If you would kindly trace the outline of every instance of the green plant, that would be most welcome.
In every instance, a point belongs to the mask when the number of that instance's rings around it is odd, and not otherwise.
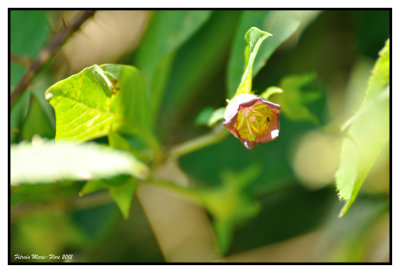
[[[235,233],[262,213],[262,198],[274,198],[274,194],[290,184],[291,178],[282,147],[295,126],[319,126],[321,115],[313,113],[312,104],[321,100],[323,94],[315,73],[298,74],[285,71],[278,84],[252,83],[255,78],[278,47],[308,23],[307,18],[281,11],[244,11],[239,14],[220,11],[157,11],[153,15],[138,49],[119,64],[92,65],[48,87],[43,95],[43,84],[32,90],[26,88],[34,78],[30,77],[22,90],[12,93],[11,128],[22,128],[23,134],[11,129],[11,183],[12,210],[22,203],[34,203],[41,199],[36,194],[48,190],[52,195],[60,185],[63,193],[68,187],[72,192],[61,198],[67,200],[76,197],[87,198],[98,192],[110,192],[93,201],[95,205],[109,202],[109,196],[114,200],[126,221],[137,214],[131,212],[134,196],[140,195],[140,190],[153,187],[177,194],[207,211],[210,217],[217,243],[213,257],[224,257],[232,247]],[[339,198],[347,201],[341,216],[348,211],[369,171],[389,140],[389,40],[375,65],[363,103],[357,113],[346,123],[340,165],[336,175]],[[216,57],[227,44],[232,48],[227,64],[226,95],[218,95],[219,100],[214,104],[203,104],[189,120],[196,121],[204,135],[190,137],[179,130],[173,145],[163,134],[173,131],[174,123],[188,100],[190,108],[196,99],[190,99],[190,90],[203,81],[202,74],[213,73]],[[214,161],[206,162],[210,155],[232,151],[240,151],[243,160],[235,157],[234,153],[219,164]],[[41,65],[43,70],[37,77],[50,84],[49,72],[43,68],[50,60],[50,56]],[[15,79],[21,76],[21,71],[12,68],[11,87],[18,86]],[[365,134],[372,119],[377,127],[376,134]],[[266,156],[267,163],[256,161],[264,156],[263,144],[274,156]],[[240,20],[236,27],[226,25],[227,18],[236,17]],[[230,142],[229,131],[250,151],[241,148],[237,140]],[[94,14],[91,12],[75,20],[82,23]],[[73,33],[80,25],[66,28],[65,33]],[[213,185],[202,184],[201,180],[216,181]],[[21,14],[14,13],[14,21],[19,22]],[[43,14],[39,14],[41,24],[46,25]],[[144,197],[139,197],[139,201],[146,208]],[[280,145],[280,129],[285,132]],[[83,235],[72,235],[78,242]],[[375,148],[366,150],[358,149],[365,146]],[[40,44],[44,41],[34,34]],[[39,56],[38,49],[31,56]],[[192,122],[189,131],[196,127]],[[172,174],[164,174],[167,168]],[[204,99],[200,91],[199,98]]]

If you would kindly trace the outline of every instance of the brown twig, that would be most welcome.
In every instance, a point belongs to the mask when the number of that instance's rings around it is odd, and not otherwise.
[[[37,59],[31,62],[25,74],[16,86],[12,92],[11,97],[11,108],[15,104],[18,99],[25,91],[30,84],[33,79],[39,72],[44,65],[48,62],[75,31],[77,31],[86,20],[94,15],[95,11],[93,10],[86,10],[81,12],[73,18],[69,24],[64,24],[60,30],[54,35],[49,44],[46,48],[41,51]]]
[[[11,62],[17,63],[27,68],[29,67],[32,61],[30,58],[22,56],[18,56],[18,55],[11,54],[10,56]]]

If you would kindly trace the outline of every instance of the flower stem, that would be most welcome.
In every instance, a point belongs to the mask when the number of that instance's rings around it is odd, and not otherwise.
[[[221,125],[218,125],[212,132],[194,139],[188,141],[178,145],[171,147],[167,156],[169,158],[178,158],[182,156],[190,153],[200,149],[218,142],[222,140],[228,135],[228,131]]]

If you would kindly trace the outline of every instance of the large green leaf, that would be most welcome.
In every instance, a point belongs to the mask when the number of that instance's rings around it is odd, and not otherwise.
[[[46,92],[46,97],[55,110],[56,116],[56,140],[65,140],[78,142],[85,141],[104,136],[108,134],[112,126],[118,127],[118,125],[122,124],[132,129],[133,133],[141,134],[145,134],[149,125],[148,102],[146,98],[144,83],[143,79],[139,71],[132,66],[107,64],[99,66],[95,65],[85,69],[79,73],[72,76],[53,85]]]
[[[252,72],[253,78],[266,63],[269,58],[280,45],[302,26],[304,26],[308,23],[310,16],[314,16],[318,14],[313,11],[253,11],[243,11],[235,36],[229,60],[228,70],[226,82],[227,82],[227,97],[231,98],[234,94],[240,83],[243,70],[246,64],[244,60],[243,54],[246,44],[243,38],[243,34],[251,27],[257,27],[270,33],[273,35],[268,41],[261,46],[258,53],[258,57],[254,61],[254,66]]]
[[[224,88],[224,83],[219,79],[223,76],[221,72],[225,69],[226,63],[225,63],[229,53],[227,49],[230,46],[236,25],[232,23],[237,21],[240,15],[239,11],[227,11],[219,10],[213,12],[209,19],[199,31],[180,48],[176,55],[176,57],[166,91],[165,101],[163,101],[164,111],[162,118],[164,121],[170,120],[174,121],[185,116],[184,112],[188,109],[193,109],[192,103],[198,105],[202,103],[208,106],[212,103],[223,103],[224,95],[222,91]],[[220,95],[211,93],[208,91],[217,87]],[[172,129],[169,126],[167,130]],[[243,33],[241,37],[243,41]]]
[[[133,62],[142,72],[145,78],[146,83],[149,96],[152,102],[150,106],[151,110],[152,122],[158,112],[159,107],[175,55],[175,51],[203,25],[208,19],[212,11],[197,11],[193,10],[183,11],[174,11],[155,11],[139,48],[135,54]]]
[[[364,100],[360,108],[352,118],[345,124],[346,128],[346,134],[344,138],[341,153],[341,159],[339,167],[336,173],[336,182],[339,195],[339,199],[347,201],[340,214],[342,216],[346,214],[354,201],[364,181],[379,155],[388,143],[389,139],[389,106],[390,96],[389,92],[390,56],[389,40],[388,40],[379,57],[375,65],[370,78]]]
[[[85,180],[112,177],[119,174],[129,174],[141,178],[145,178],[148,173],[148,168],[129,153],[116,150],[93,143],[84,143],[80,144],[68,143],[55,143],[51,141],[40,141],[36,145],[29,143],[23,143],[11,146],[11,185],[17,185],[23,183],[50,183],[66,179],[75,180]]]

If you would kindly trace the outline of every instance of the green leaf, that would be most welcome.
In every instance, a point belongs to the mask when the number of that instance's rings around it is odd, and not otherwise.
[[[207,125],[210,127],[214,125],[216,123],[224,118],[225,109],[226,109],[225,107],[221,107],[221,108],[216,109],[211,115],[208,120]]]
[[[214,228],[217,239],[220,254],[223,255],[228,251],[229,247],[231,244],[233,233],[233,225],[230,221],[217,219],[214,223]]]
[[[195,119],[195,124],[198,125],[203,126],[207,126],[208,121],[214,111],[215,110],[211,107],[206,107],[202,109]]]
[[[274,102],[280,104],[282,112],[290,119],[296,121],[301,121],[306,120],[311,121],[315,124],[319,123],[318,119],[307,107],[305,102],[309,103],[313,100],[317,99],[321,96],[320,92],[313,90],[307,90],[306,86],[313,82],[316,77],[316,74],[306,74],[302,75],[293,75],[287,76],[282,80],[279,87],[283,90],[283,94],[277,94],[275,98],[271,100]],[[264,92],[261,96],[265,96]]]
[[[148,94],[151,101],[151,119],[153,123],[158,112],[159,106],[162,99],[165,88],[175,55],[176,50],[197,31],[208,19],[212,11],[200,11],[190,10],[188,11],[155,11],[139,48],[135,54],[133,62],[142,72],[148,87]]]
[[[260,208],[259,203],[248,194],[246,190],[250,183],[259,175],[261,170],[260,166],[254,165],[239,173],[225,172],[222,178],[223,182],[222,186],[214,189],[202,190],[196,190],[195,192],[201,201],[214,218],[214,226],[218,241],[220,253],[225,254],[230,244],[232,235],[234,228],[241,224],[246,220],[256,215]]]
[[[137,160],[130,154],[126,152],[116,150],[93,143],[84,143],[80,144],[68,143],[55,143],[50,141],[40,140],[34,140],[38,143],[23,143],[11,146],[11,185],[15,186],[22,183],[50,183],[66,179],[77,180],[86,180],[110,177],[120,174],[129,174],[142,179],[147,177],[149,171],[146,165]]]
[[[125,219],[127,219],[128,218],[132,200],[136,189],[136,182],[134,178],[130,177],[124,179],[126,180],[120,185],[108,186],[109,190],[112,197],[115,201],[120,209]]]
[[[378,157],[389,141],[389,86],[390,82],[389,75],[390,64],[389,63],[390,49],[388,40],[380,55],[375,65],[370,78],[366,92],[364,101],[360,108],[356,113],[346,124],[347,131],[344,137],[341,153],[341,159],[339,167],[336,173],[336,184],[340,199],[347,201],[341,211],[340,216],[344,216],[352,205],[365,179]]]
[[[50,32],[50,28],[47,18],[47,11],[33,10],[10,10],[10,49],[11,53],[19,57],[29,58],[32,59],[36,58],[39,52],[43,47],[47,40]],[[16,103],[11,110],[10,119],[10,137],[11,143],[15,143],[21,139],[21,126],[29,108],[30,92],[26,92],[22,96]],[[11,93],[26,71],[26,68],[17,63],[11,62],[10,67],[10,88],[9,92]]]
[[[20,56],[35,58],[47,40],[50,32],[50,28],[47,17],[47,11],[43,10],[12,10],[10,13],[10,43],[11,53]]]
[[[243,68],[246,64],[243,58],[243,53],[245,49],[246,45],[242,37],[246,30],[254,26],[272,33],[274,35],[267,41],[269,42],[264,44],[259,48],[258,56],[254,61],[254,66],[252,70],[252,76],[254,77],[266,63],[269,58],[279,46],[293,34],[303,22],[304,26],[306,22],[305,17],[310,11],[303,11],[299,12],[304,16],[299,16],[297,11],[243,11],[235,36],[229,60],[227,78],[227,97],[232,97],[237,89],[241,81],[240,78],[242,74]]]
[[[79,142],[93,139],[107,135],[113,125],[124,124],[134,128],[134,133],[146,132],[149,124],[148,107],[148,102],[146,98],[143,79],[139,71],[135,68],[131,66],[121,65],[107,65],[96,66],[96,65],[85,69],[79,73],[57,83],[50,87],[46,92],[46,97],[55,110],[56,116],[56,140],[65,140]]]
[[[255,27],[249,29],[245,35],[245,39],[248,45],[245,50],[245,61],[246,65],[245,70],[242,76],[241,81],[237,90],[235,96],[242,93],[251,93],[252,89],[252,85],[253,65],[257,54],[262,42],[268,37],[272,36],[270,33],[262,31]]]
[[[283,93],[283,90],[282,89],[278,87],[272,86],[273,87],[269,87],[260,95],[263,99],[268,100],[270,96],[277,94]]]
[[[198,125],[207,126],[211,127],[212,126],[216,123],[224,118],[225,108],[226,107],[222,107],[214,110],[212,107],[206,107],[198,114],[195,120],[195,124]]]
[[[108,137],[109,143],[111,147],[121,150],[129,151],[131,148],[129,143],[126,139],[116,132],[110,131]]]
[[[83,187],[79,193],[79,196],[81,196],[105,189],[109,190],[111,196],[118,206],[125,219],[127,219],[129,215],[130,206],[136,189],[136,180],[130,176],[123,175],[104,180],[105,179],[95,180],[91,180],[87,182]]]
[[[369,81],[367,90],[366,91],[366,96],[364,104],[368,103],[368,101],[372,99],[381,92],[389,84],[390,78],[389,79],[390,73],[390,40],[387,40],[383,49],[379,53],[379,57],[373,69],[371,77]]]
[[[188,106],[189,102],[199,103],[199,96],[209,89],[208,84],[220,86],[221,91],[225,85],[218,79],[223,75],[219,75],[226,65],[226,59],[229,53],[227,49],[230,46],[236,25],[231,23],[238,20],[239,11],[230,11],[218,10],[213,12],[210,18],[202,28],[178,50],[175,61],[167,87],[165,99],[163,102],[165,106],[162,120],[175,120],[183,115]],[[241,39],[245,42],[243,38],[244,31],[241,35]]]
[[[79,196],[83,196],[100,190],[105,189],[107,188],[107,184],[102,180],[98,180],[100,179],[96,180],[91,180],[87,181],[80,191],[79,194]]]
[[[20,138],[21,140],[21,126],[29,110],[29,103],[31,96],[30,92],[25,92],[10,111],[10,137],[11,143],[15,143],[19,141]]]
[[[288,16],[282,16],[279,25],[276,19],[268,20],[275,11],[243,11],[235,36],[232,48],[231,55],[229,59],[227,78],[227,97],[230,98],[234,95],[241,81],[242,69],[247,65],[243,58],[243,53],[246,47],[246,44],[243,40],[243,33],[251,27],[255,26],[261,29],[265,29],[273,35],[269,41],[261,47],[257,58],[254,63],[254,66],[252,70],[252,76],[254,77],[279,45],[283,42],[297,29],[298,25],[295,20],[288,18]]]
[[[33,136],[36,135],[47,138],[54,138],[55,132],[52,126],[47,114],[46,114],[36,96],[32,95],[31,96],[29,108],[29,111],[25,120],[22,127],[22,137],[24,140],[31,141]]]

